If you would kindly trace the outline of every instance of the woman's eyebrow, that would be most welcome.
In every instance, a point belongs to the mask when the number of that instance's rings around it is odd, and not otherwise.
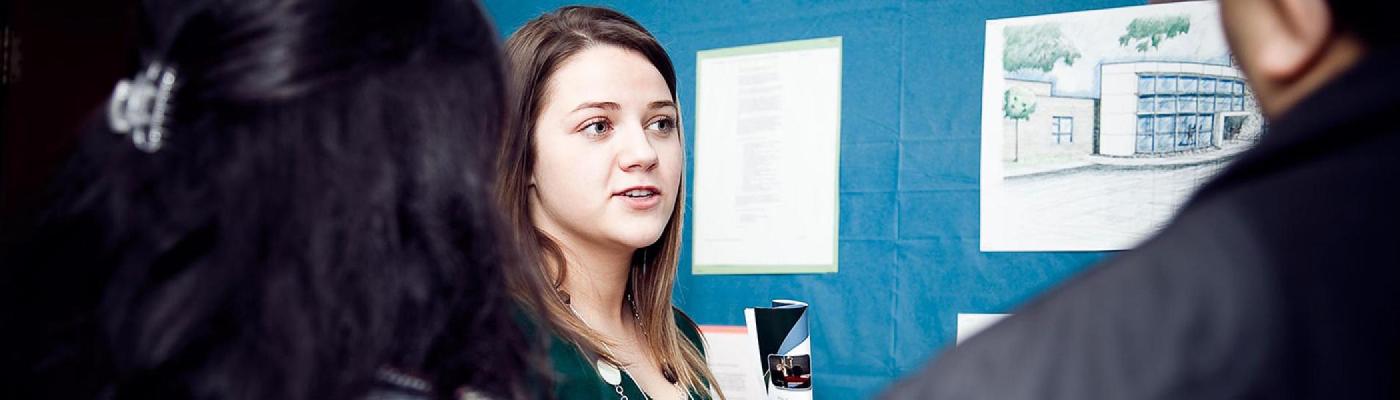
[[[603,101],[605,102],[586,102],[581,104],[570,112],[575,112],[581,110],[592,108],[599,108],[609,110],[616,110],[620,109],[619,103]]]
[[[586,102],[582,103],[570,112],[576,112],[582,110],[593,108],[596,108],[608,110],[619,110],[621,107],[619,103],[607,101],[602,101],[600,102]],[[648,110],[655,110],[669,107],[672,108],[678,108],[675,102],[670,100],[654,101],[648,105]]]

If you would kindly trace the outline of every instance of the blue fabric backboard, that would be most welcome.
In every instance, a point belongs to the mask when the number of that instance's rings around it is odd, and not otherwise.
[[[978,251],[981,87],[985,20],[1145,4],[1140,0],[996,1],[722,1],[615,1],[598,3],[631,15],[655,34],[671,55],[677,69],[688,149],[693,148],[696,51],[761,43],[835,36],[843,36],[840,202],[839,273],[824,275],[695,276],[691,274],[688,225],[674,300],[700,324],[743,325],[743,307],[767,305],[774,297],[809,301],[817,399],[870,398],[899,377],[917,370],[955,339],[956,313],[998,313],[1007,311],[1104,257],[1105,253],[982,253]],[[571,3],[555,1],[488,0],[484,1],[503,38],[537,14]],[[688,162],[687,175],[693,177],[693,162]]]

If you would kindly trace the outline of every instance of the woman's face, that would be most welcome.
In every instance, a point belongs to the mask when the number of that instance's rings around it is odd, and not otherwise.
[[[533,188],[530,193],[530,211],[537,227],[556,238],[580,244],[629,251],[650,245],[660,237],[676,204],[684,161],[678,121],[678,109],[662,76],[656,68],[640,53],[609,45],[597,45],[584,50],[564,60],[545,85],[544,99],[534,131],[536,158],[532,178]]]

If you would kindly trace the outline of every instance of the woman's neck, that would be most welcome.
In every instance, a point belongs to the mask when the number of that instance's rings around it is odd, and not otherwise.
[[[630,275],[632,252],[627,249],[606,248],[556,236],[567,267],[562,289],[569,295],[571,307],[594,329],[610,337],[620,337],[630,332],[633,322],[630,308],[623,307]]]

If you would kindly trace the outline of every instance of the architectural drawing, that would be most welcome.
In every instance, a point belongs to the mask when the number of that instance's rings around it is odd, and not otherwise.
[[[1213,2],[1189,2],[988,21],[983,101],[982,218],[981,247],[983,251],[1083,251],[1128,249],[1156,231],[1196,189],[1235,156],[1255,143],[1267,130],[1240,71],[1233,65]]]

